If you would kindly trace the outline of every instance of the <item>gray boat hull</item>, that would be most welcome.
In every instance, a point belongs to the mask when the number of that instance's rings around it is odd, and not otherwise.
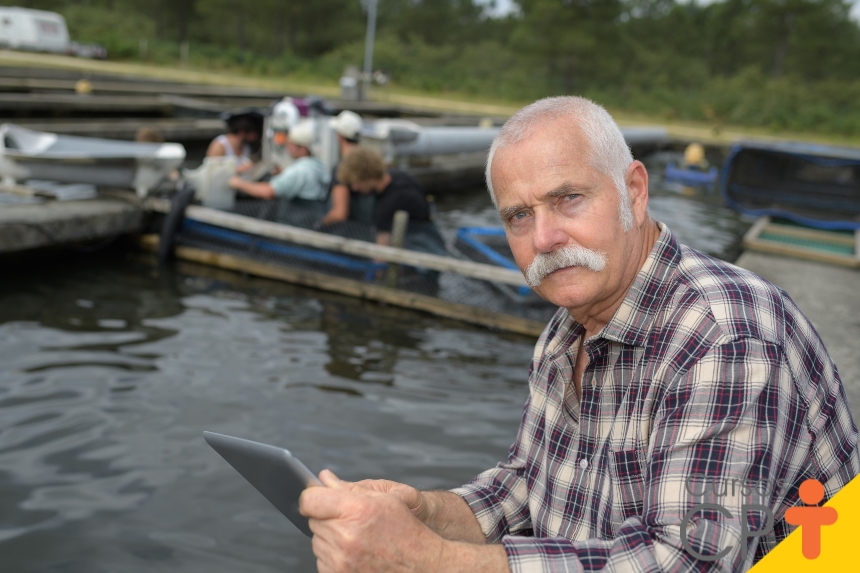
[[[143,196],[160,184],[170,173],[181,165],[185,157],[185,147],[175,143],[144,143],[61,135],[31,130],[11,124],[3,124],[0,128],[0,174],[7,183],[29,179],[49,180],[67,183],[86,183],[102,187],[129,188],[136,190],[139,195]]]

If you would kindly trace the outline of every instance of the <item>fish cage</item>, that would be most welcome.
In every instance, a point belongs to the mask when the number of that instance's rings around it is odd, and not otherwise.
[[[737,211],[748,215],[777,217],[810,227],[826,230],[860,230],[860,150],[820,145],[788,142],[740,142],[733,146],[724,164],[721,180],[721,191],[728,205]]]

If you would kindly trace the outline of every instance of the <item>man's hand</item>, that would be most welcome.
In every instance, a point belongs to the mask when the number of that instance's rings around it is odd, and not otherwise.
[[[416,505],[421,495],[412,488],[391,482],[368,481],[355,484],[341,481],[329,471],[323,471],[319,477],[327,487],[311,487],[302,492],[299,505],[301,513],[309,518],[310,527],[314,534],[312,544],[320,573],[427,571],[441,571],[450,569],[441,562],[446,542],[418,520],[411,509],[395,492],[399,492]]]
[[[408,485],[388,480],[363,480],[354,484],[355,486],[382,493],[387,493],[395,496],[407,506],[415,517],[416,517],[426,525],[430,525],[433,517],[430,505],[427,498],[419,491],[413,487]]]
[[[364,480],[350,485],[392,495],[396,497],[406,505],[415,516],[433,531],[444,539],[467,542],[474,544],[483,544],[487,541],[472,511],[461,497],[451,492],[443,491],[431,491],[421,492],[408,485],[388,480]]]

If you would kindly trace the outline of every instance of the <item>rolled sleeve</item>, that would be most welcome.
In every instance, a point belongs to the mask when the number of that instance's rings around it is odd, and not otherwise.
[[[528,490],[525,479],[512,470],[502,467],[498,467],[480,474],[470,484],[451,490],[466,501],[480,525],[488,543],[498,543],[504,536],[514,532],[531,532],[531,524],[528,506]]]
[[[623,524],[614,540],[591,539],[583,542],[573,542],[565,538],[529,538],[509,536],[504,537],[502,541],[512,573],[576,572],[605,570],[661,572],[667,570],[657,564],[654,559],[655,545],[651,537],[638,519],[632,519]]]

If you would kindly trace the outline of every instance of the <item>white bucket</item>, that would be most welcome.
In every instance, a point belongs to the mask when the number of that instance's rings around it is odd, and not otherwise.
[[[234,157],[206,157],[200,167],[194,170],[184,170],[183,173],[186,178],[196,189],[196,198],[201,201],[204,206],[215,209],[224,210],[230,210],[234,207],[236,192],[228,184],[229,178],[236,174],[237,162]]]

